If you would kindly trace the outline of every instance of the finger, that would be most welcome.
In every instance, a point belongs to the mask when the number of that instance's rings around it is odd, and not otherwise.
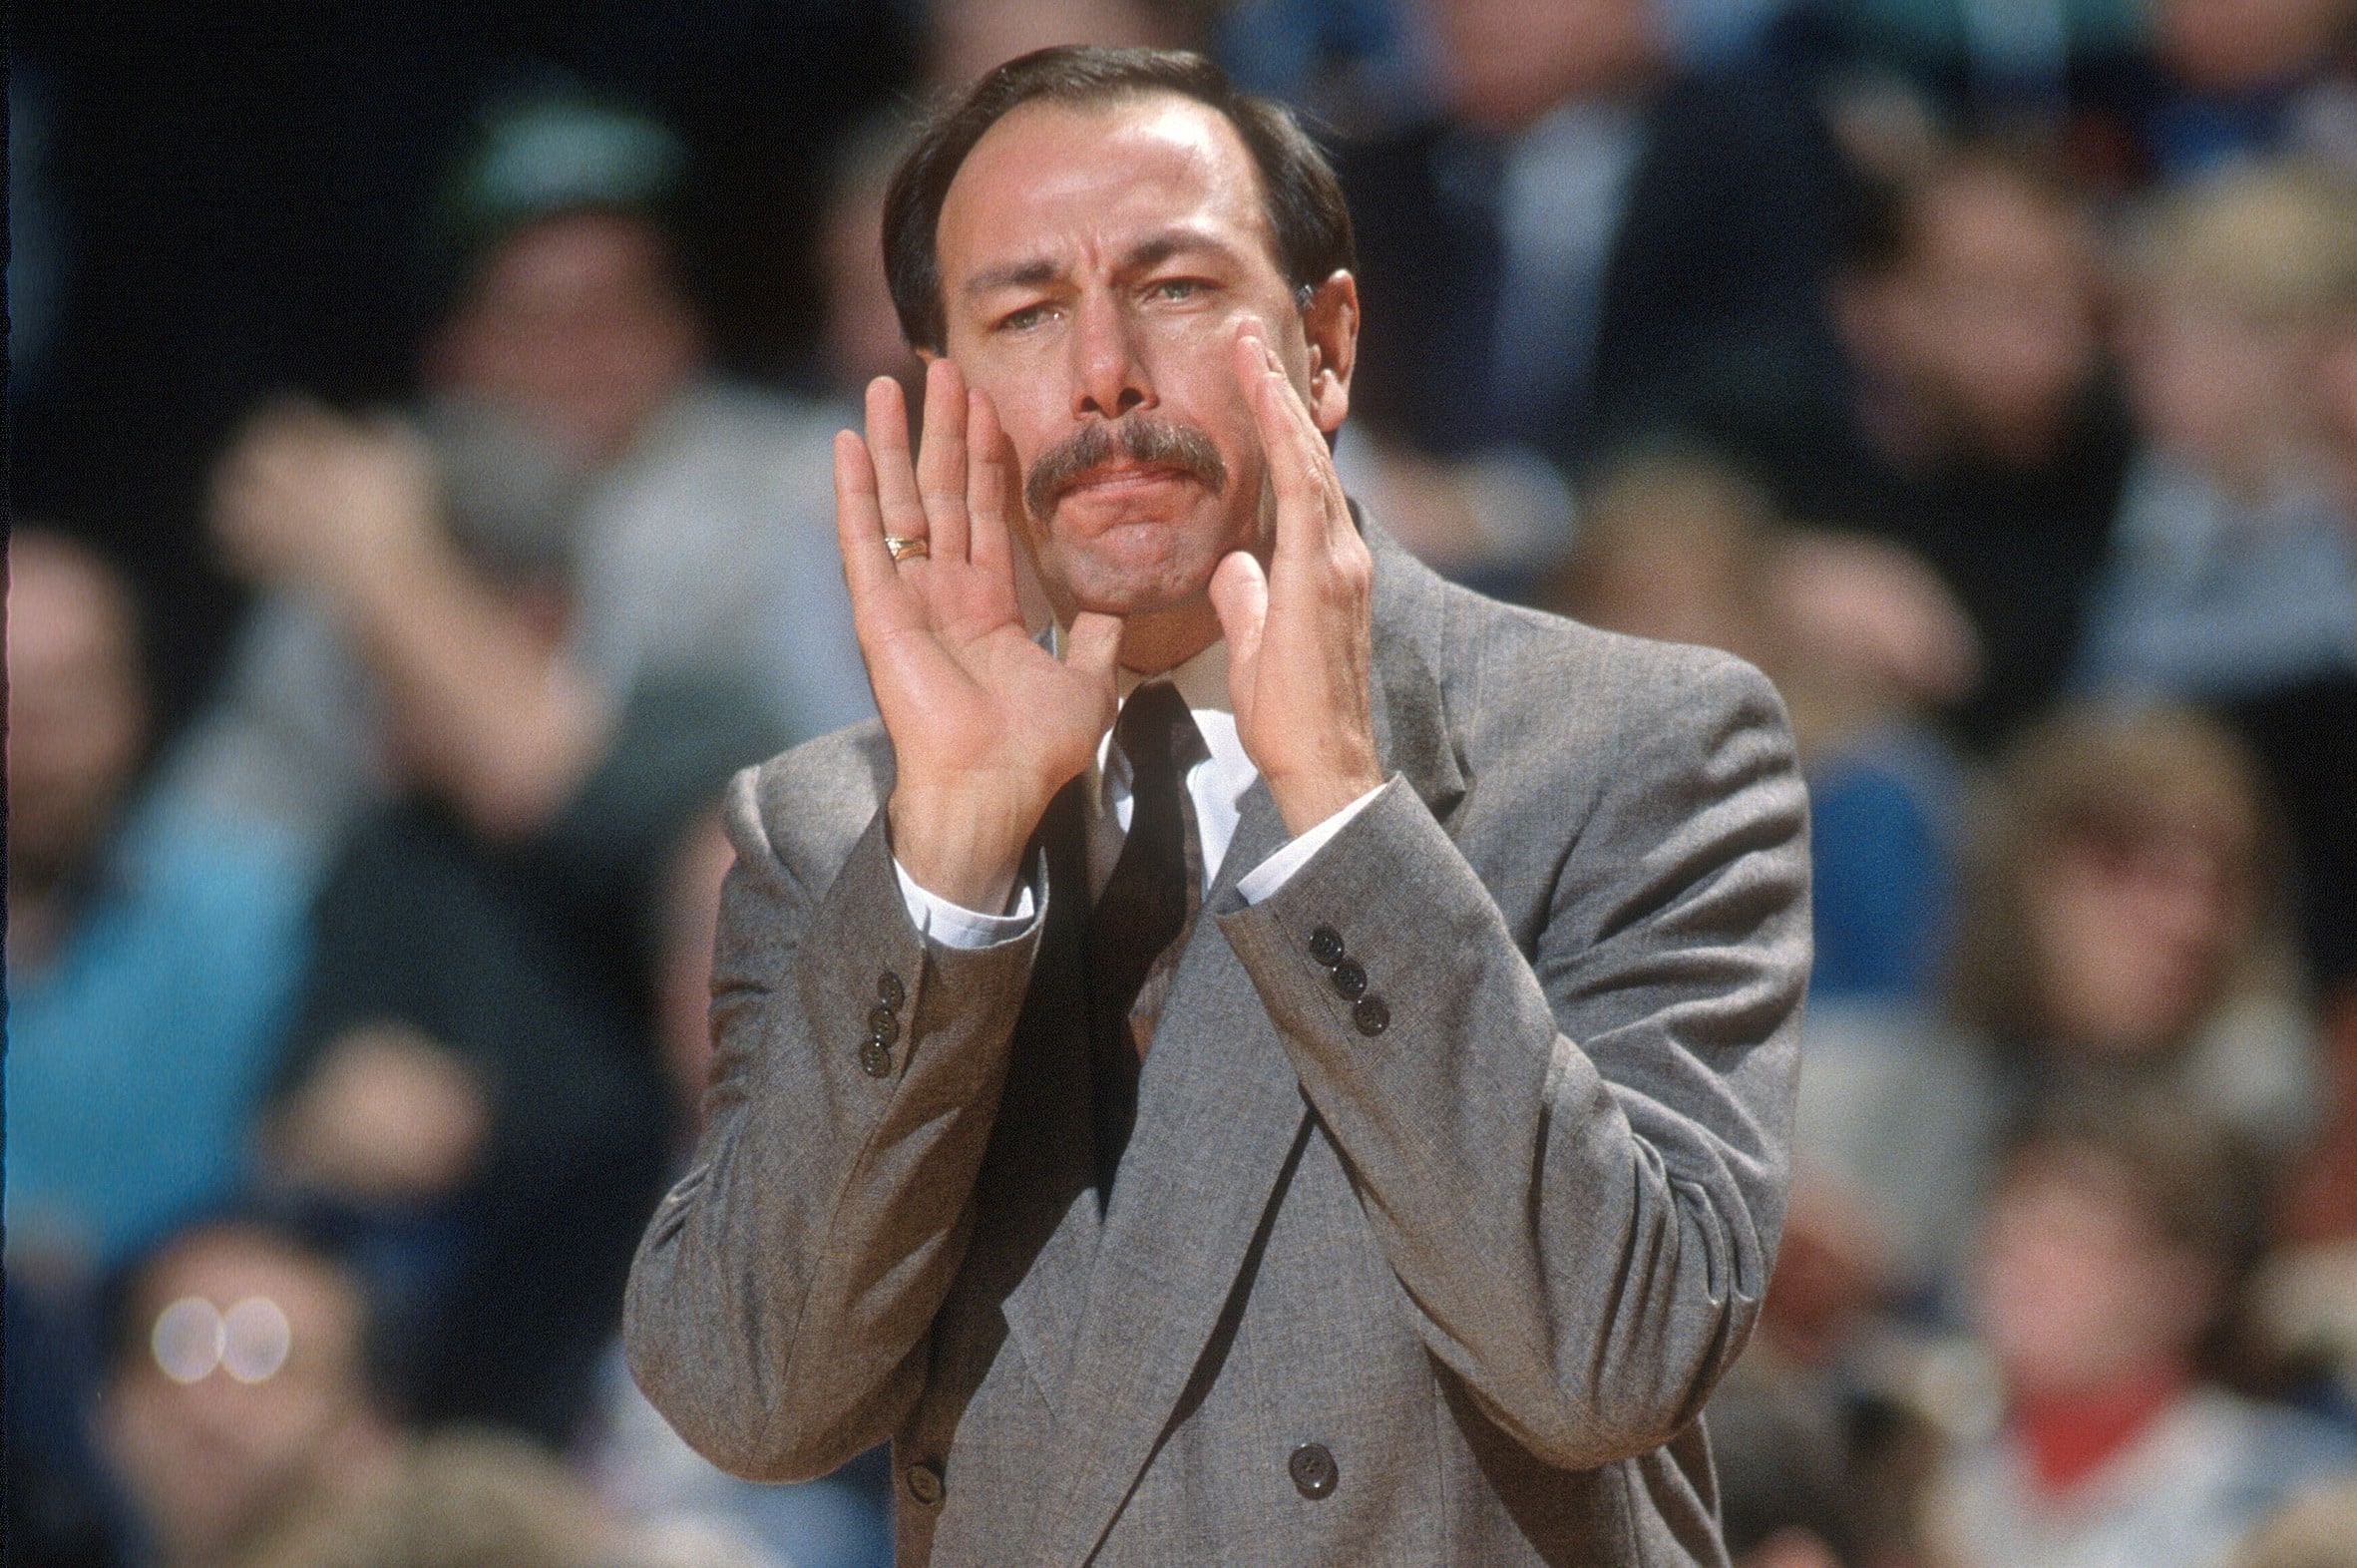
[[[1320,430],[1305,393],[1286,376],[1274,351],[1264,342],[1263,347],[1269,369],[1276,374],[1282,394],[1277,403],[1285,425],[1294,433],[1293,450],[1298,453],[1324,521],[1327,544],[1357,550],[1365,548],[1347,504],[1327,436]]]
[[[899,384],[888,376],[878,376],[868,385],[866,398],[867,430],[866,446],[879,505],[881,533],[899,538],[930,539],[914,471],[907,411]]]
[[[1277,504],[1275,559],[1302,561],[1324,541],[1323,499],[1301,448],[1299,434],[1286,406],[1289,401],[1297,403],[1265,339],[1249,328],[1239,334],[1235,347],[1236,375],[1254,415]]]
[[[874,616],[878,600],[898,586],[894,565],[884,541],[884,528],[877,489],[877,472],[868,447],[857,433],[846,430],[837,433],[834,449],[837,533],[856,626],[866,628]]]
[[[1082,611],[1075,616],[1063,639],[1063,661],[1067,667],[1083,671],[1110,684],[1114,681],[1124,623],[1121,616],[1091,611]]]
[[[967,510],[971,530],[969,552],[975,566],[996,580],[1003,577],[1011,588],[1013,571],[1007,516],[1013,485],[1014,464],[990,397],[976,388],[968,393],[967,439],[968,443]]]
[[[1231,696],[1239,705],[1239,718],[1249,704],[1268,608],[1268,582],[1259,561],[1247,551],[1234,551],[1222,560],[1209,585],[1209,594],[1229,650]]]
[[[969,410],[966,383],[956,364],[945,356],[937,358],[928,366],[923,434],[917,465],[918,490],[930,533],[931,560],[962,563],[968,556],[969,542],[967,489]]]

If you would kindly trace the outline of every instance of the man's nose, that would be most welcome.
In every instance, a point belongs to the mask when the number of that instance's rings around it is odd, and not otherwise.
[[[1077,419],[1092,416],[1113,420],[1136,410],[1154,407],[1156,399],[1148,371],[1125,315],[1111,299],[1100,296],[1082,301],[1071,340],[1074,359],[1073,413]]]

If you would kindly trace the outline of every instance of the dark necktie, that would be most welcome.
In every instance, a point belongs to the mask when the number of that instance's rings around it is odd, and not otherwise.
[[[1122,707],[1114,738],[1131,768],[1131,820],[1119,857],[1090,917],[1090,1025],[1099,1202],[1107,1198],[1135,1117],[1140,1067],[1174,972],[1199,909],[1202,873],[1200,844],[1184,782],[1187,770],[1208,753],[1184,701],[1166,680],[1139,687]]]

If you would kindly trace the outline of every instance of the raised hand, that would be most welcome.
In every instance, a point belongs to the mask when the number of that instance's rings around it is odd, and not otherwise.
[[[1383,781],[1372,724],[1372,559],[1352,519],[1324,437],[1264,337],[1248,325],[1234,343],[1236,373],[1266,452],[1277,515],[1273,554],[1266,572],[1254,555],[1239,551],[1222,560],[1210,590],[1229,647],[1230,687],[1240,739],[1269,786],[1289,831],[1297,836]]]
[[[397,418],[350,419],[310,401],[290,400],[269,407],[251,419],[212,476],[211,529],[231,569],[250,580],[354,590],[382,577],[389,562],[415,554],[438,533],[440,497],[432,460],[421,436]]]
[[[1066,631],[1062,661],[1034,642],[1018,613],[1007,512],[1016,502],[1012,458],[987,396],[968,389],[955,363],[942,357],[928,369],[922,459],[912,461],[908,416],[897,383],[881,377],[867,389],[867,439],[845,430],[835,440],[837,524],[858,638],[896,759],[897,779],[888,810],[895,855],[929,892],[974,910],[1003,909],[1019,871],[1022,851],[1053,793],[1085,767],[1113,717],[1121,620],[1083,611]],[[925,541],[925,553],[896,561],[886,537]]]

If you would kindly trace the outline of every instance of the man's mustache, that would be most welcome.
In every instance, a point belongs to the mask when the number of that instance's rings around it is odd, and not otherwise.
[[[1120,456],[1137,465],[1177,468],[1216,494],[1224,491],[1227,479],[1225,463],[1208,436],[1192,425],[1133,414],[1112,422],[1087,424],[1041,455],[1032,465],[1024,483],[1024,501],[1032,516],[1044,521],[1062,496],[1092,472]]]

